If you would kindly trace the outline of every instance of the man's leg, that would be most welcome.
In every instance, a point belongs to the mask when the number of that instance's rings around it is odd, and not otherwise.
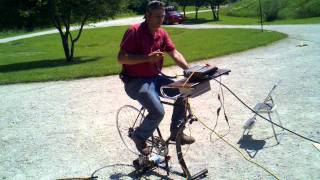
[[[147,147],[143,147],[143,145],[148,138],[152,135],[154,131],[158,126],[164,116],[164,109],[157,92],[155,90],[155,84],[153,79],[149,78],[147,79],[136,79],[132,82],[126,84],[126,91],[129,96],[134,99],[138,101],[143,107],[147,109],[149,113],[136,130],[135,130],[133,139],[135,142],[138,150],[145,155],[149,153]]]
[[[186,103],[183,99],[184,98],[179,98],[175,101],[174,105],[172,117],[172,122],[170,128],[171,134],[177,135],[176,134],[177,132],[179,127],[185,120],[184,121],[186,114],[185,102]]]
[[[172,117],[172,120],[170,128],[171,136],[170,135],[171,140],[175,140],[179,126],[185,121],[186,112],[185,103],[186,103],[183,98],[179,98],[175,101],[174,105]],[[173,80],[167,78],[162,76],[159,76],[157,82],[157,90],[159,94],[160,88],[161,86],[169,84],[173,82]],[[182,144],[191,144],[196,141],[195,140],[194,138],[190,136],[186,136],[185,134],[182,134],[181,141]],[[179,94],[179,91],[176,89],[168,89],[166,92],[167,95],[171,96],[175,96]]]
[[[138,137],[145,140],[149,138],[153,133],[163,118],[165,113],[164,108],[161,102],[157,92],[155,90],[155,86],[154,82],[152,82],[146,86],[143,86],[139,91],[139,95],[137,99],[142,106],[147,109],[148,113],[149,112],[139,127],[136,129],[135,134]]]
[[[181,125],[185,122],[186,110],[186,103],[184,99],[183,98],[179,98],[175,101],[172,117],[172,121],[170,129],[171,133],[170,138],[172,141],[176,141],[178,130]],[[182,133],[180,139],[181,137],[181,145],[187,144],[191,144],[195,142],[195,139],[191,136],[185,135],[187,134]]]

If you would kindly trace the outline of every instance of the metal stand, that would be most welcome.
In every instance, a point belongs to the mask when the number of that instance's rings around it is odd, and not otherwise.
[[[279,82],[275,84],[266,97],[262,103],[260,103],[256,104],[254,108],[252,109],[256,112],[260,114],[267,114],[270,121],[273,122],[271,114],[274,113],[275,113],[279,122],[279,125],[283,126],[278,113],[276,109],[277,107],[272,97],[272,93],[275,89],[278,86]],[[257,118],[256,120],[257,114],[254,114],[252,118],[250,118],[244,123],[243,127],[244,129],[242,139],[246,132],[247,132],[247,136],[248,135],[250,131],[254,126],[257,120]],[[273,123],[270,123],[273,131],[273,134],[277,142],[278,145],[280,142],[277,136]]]
[[[181,143],[181,138],[183,134],[183,131],[185,128],[186,123],[190,123],[191,125],[194,121],[198,121],[198,120],[193,114],[188,101],[187,102],[185,105],[188,115],[185,115],[184,119],[185,119],[184,123],[180,125],[179,129],[177,133],[176,140],[176,148],[178,160],[181,167],[187,180],[191,180],[196,179],[203,178],[207,176],[208,171],[206,168],[197,173],[193,175],[192,176],[188,168],[184,159],[184,156],[182,152]]]

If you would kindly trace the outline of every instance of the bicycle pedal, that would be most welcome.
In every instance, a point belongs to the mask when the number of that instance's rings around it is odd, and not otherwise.
[[[195,116],[193,116],[189,118],[190,120],[189,119],[189,124],[191,124],[195,121],[199,121],[198,120]]]

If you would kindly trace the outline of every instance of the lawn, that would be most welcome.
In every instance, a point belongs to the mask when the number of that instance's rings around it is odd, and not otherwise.
[[[36,28],[31,31],[28,31],[24,29],[16,29],[6,30],[0,31],[0,39],[5,38],[13,37],[14,36],[23,35],[39,32],[43,31],[52,30],[56,28]]]
[[[117,62],[116,57],[119,50],[119,44],[127,26],[113,27],[90,29],[85,30],[76,47],[75,52],[76,60],[73,64],[65,62],[59,34],[54,34],[25,39],[2,44],[0,44],[0,84],[42,81],[61,80],[74,79],[86,77],[101,76],[116,74],[120,71],[120,66]],[[260,46],[279,40],[287,36],[281,33],[267,31],[263,33],[258,30],[248,29],[203,29],[195,30],[168,28],[168,31],[177,47],[184,55],[189,62],[205,59],[241,51]],[[174,63],[167,56],[165,65],[167,66]]]

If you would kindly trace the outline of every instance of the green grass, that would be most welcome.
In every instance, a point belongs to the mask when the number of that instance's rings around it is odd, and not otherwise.
[[[198,18],[198,20],[195,20],[194,14],[188,14],[187,17],[188,19],[184,22],[188,24],[207,23],[213,24],[230,25],[255,25],[260,24],[260,18],[240,17],[239,17],[220,15],[220,21],[213,21],[212,14],[211,12],[202,12],[204,13],[199,13]],[[295,19],[291,19],[277,20],[270,22],[264,22],[262,23],[270,25],[281,24],[315,24],[320,23],[320,17],[312,17],[314,18]]]
[[[76,47],[75,52],[77,61],[70,63],[65,62],[59,34],[53,34],[15,41],[3,44],[0,44],[0,84],[27,82],[73,79],[96,76],[104,76],[118,73],[120,70],[120,66],[117,62],[116,56],[119,50],[119,44],[123,34],[127,27],[109,27],[85,30]],[[176,45],[178,50],[181,51],[189,62],[223,55],[241,51],[270,43],[286,37],[285,34],[274,32],[267,32],[263,33],[257,30],[233,29],[212,29],[192,30],[168,28],[168,31]],[[173,64],[172,60],[166,58],[166,66]]]
[[[31,31],[28,31],[24,29],[16,29],[8,30],[0,31],[0,39],[5,38],[21,35],[23,35],[33,33],[39,32],[47,30],[51,30],[55,28],[37,28]]]
[[[195,11],[195,7],[193,6],[186,6],[186,12],[193,11]],[[199,10],[210,10],[210,8],[202,7],[201,6]],[[180,6],[179,9],[179,11],[183,11],[183,7]]]

